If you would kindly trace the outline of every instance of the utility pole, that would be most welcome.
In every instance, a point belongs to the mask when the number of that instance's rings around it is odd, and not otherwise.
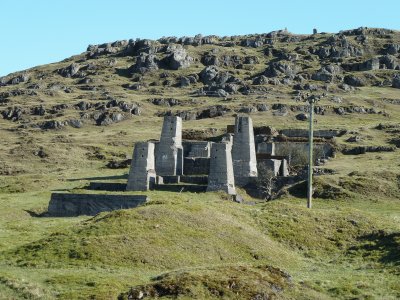
[[[313,180],[313,142],[314,120],[314,107],[315,103],[319,101],[323,96],[309,95],[307,93],[307,97],[306,100],[309,104],[309,155],[308,176],[307,199],[307,208],[312,208]]]

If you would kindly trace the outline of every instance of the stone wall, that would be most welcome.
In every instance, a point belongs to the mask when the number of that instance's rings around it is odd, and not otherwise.
[[[279,131],[282,134],[288,137],[304,137],[308,138],[310,132],[306,129],[284,129]],[[314,130],[314,134],[313,132],[314,137],[330,139],[337,136],[340,136],[341,132],[338,130]]]

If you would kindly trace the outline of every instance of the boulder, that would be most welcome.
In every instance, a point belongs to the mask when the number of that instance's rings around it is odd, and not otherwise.
[[[243,106],[245,107],[241,107],[238,111],[240,113],[253,113],[257,112],[257,108],[253,106]]]
[[[48,120],[50,121],[46,121],[40,124],[39,125],[40,128],[44,130],[62,129],[65,125],[64,123],[56,120]]]
[[[392,82],[392,87],[400,89],[400,74],[397,74],[393,77]]]
[[[89,103],[85,101],[80,101],[80,102],[74,105],[74,107],[82,111],[88,110],[88,109],[92,107],[93,106]]]
[[[332,82],[336,75],[341,73],[341,68],[337,65],[328,65],[323,67],[315,73],[313,74],[311,78],[314,80],[319,81],[325,81]]]
[[[214,55],[206,55],[202,57],[201,61],[205,66],[216,65],[214,66],[219,66],[220,64],[218,57]]]
[[[225,115],[226,113],[230,111],[227,107],[220,105],[214,105],[216,106],[212,106],[198,113],[197,119],[212,118]]]
[[[29,78],[29,74],[25,73],[23,73],[11,79],[8,83],[13,85],[28,81],[30,77]]]
[[[268,78],[266,76],[262,75],[260,76],[258,76],[253,79],[253,85],[260,85],[267,84],[268,82]]]
[[[181,87],[185,87],[190,86],[191,83],[189,78],[184,76],[180,78],[179,86]]]
[[[76,128],[81,128],[83,126],[83,122],[81,120],[73,119],[71,120],[69,120],[68,123],[71,127]]]
[[[177,115],[178,116],[182,118],[182,120],[196,120],[197,118],[197,114],[196,112],[184,111],[182,112],[178,112]]]
[[[359,77],[357,77],[353,75],[346,75],[344,78],[344,82],[349,85],[351,86],[358,87],[362,87],[366,85],[366,84],[365,80]]]
[[[308,115],[304,113],[299,113],[301,114],[297,114],[296,117],[297,120],[304,121],[308,120]]]
[[[32,110],[32,114],[35,115],[41,116],[45,115],[46,111],[46,110],[41,104],[40,106],[34,107]]]
[[[205,84],[209,85],[214,83],[215,80],[219,73],[219,71],[217,67],[215,66],[208,66],[200,72],[199,76],[201,81]]]
[[[72,63],[72,64],[64,68],[58,70],[58,73],[62,76],[68,78],[74,77],[78,73],[80,69],[80,65],[79,65],[76,63]]]
[[[264,75],[268,77],[276,77],[283,74],[283,75],[290,76],[294,76],[298,73],[300,69],[296,66],[293,64],[289,62],[282,62],[278,61],[280,62],[271,62],[267,68],[264,72]]]
[[[398,44],[389,44],[385,50],[385,53],[391,55],[396,55],[400,50],[400,45]]]
[[[267,104],[263,103],[260,103],[256,105],[257,110],[261,112],[264,112],[269,110],[269,106]]]
[[[385,55],[380,58],[380,64],[384,66],[387,69],[395,70],[399,70],[400,69],[400,65],[399,62],[396,57],[389,55]]]
[[[244,64],[251,64],[249,65],[258,64],[259,62],[259,58],[256,56],[246,56],[244,59]]]
[[[173,49],[171,49],[171,53],[163,60],[166,65],[169,69],[176,70],[189,67],[190,66],[192,61],[193,61],[193,58],[188,55],[186,51],[183,47],[177,47]]]
[[[105,112],[97,116],[96,123],[97,125],[101,126],[105,126],[122,121],[124,118],[124,116],[120,113],[113,113]]]
[[[22,108],[18,107],[10,107],[1,113],[4,119],[5,119],[13,121],[18,121],[22,119],[23,115],[25,112]]]
[[[158,70],[158,66],[156,57],[152,54],[146,54],[142,53],[141,55],[137,57],[136,63],[129,68],[129,69],[132,73],[136,73],[138,72],[142,74],[146,73],[151,71]]]

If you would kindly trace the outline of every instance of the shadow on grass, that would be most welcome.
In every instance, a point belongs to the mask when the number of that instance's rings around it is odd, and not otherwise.
[[[26,212],[32,217],[38,218],[45,217],[50,217],[49,213],[47,212],[49,211],[37,212],[39,211],[29,210],[23,210]]]
[[[91,180],[111,180],[124,179],[128,179],[128,174],[123,174],[125,175],[108,176],[100,177],[91,177],[79,178],[75,178],[67,179],[67,181],[72,181]]]
[[[364,252],[363,257],[376,258],[380,262],[384,264],[389,264],[400,265],[400,232],[389,233],[383,230],[380,230],[360,237],[360,239],[364,244],[357,246],[351,248],[358,252]]]

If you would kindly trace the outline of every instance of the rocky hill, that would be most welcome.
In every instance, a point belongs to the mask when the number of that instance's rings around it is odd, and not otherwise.
[[[0,78],[1,90],[0,94],[1,114],[4,119],[15,122],[22,127],[53,129],[69,126],[77,128],[90,124],[104,126],[143,114],[147,116],[160,116],[167,113],[179,115],[185,120],[195,120],[220,116],[230,112],[252,113],[272,110],[285,115],[287,111],[300,112],[307,110],[298,102],[304,93],[317,92],[329,95],[328,101],[316,110],[320,114],[333,113],[341,115],[347,113],[378,114],[389,115],[389,112],[371,103],[356,104],[346,100],[346,96],[354,94],[361,87],[387,87],[400,88],[400,78],[398,74],[400,67],[400,32],[383,29],[360,28],[333,34],[295,35],[285,31],[278,31],[265,34],[225,37],[210,36],[180,37],[164,37],[157,40],[125,40],[97,45],[89,45],[86,52],[58,63],[34,68]],[[399,100],[389,98],[381,100],[386,104],[399,104]],[[276,105],[281,99],[289,101],[290,105]],[[210,96],[221,100],[208,101]],[[215,101],[221,104],[211,106]]]
[[[395,299],[400,297],[399,277],[400,217],[400,31],[374,28],[360,28],[332,34],[298,35],[285,31],[230,37],[207,36],[183,37],[164,37],[157,40],[127,40],[88,46],[85,52],[56,63],[37,67],[0,78],[0,284],[0,298],[11,299],[126,299],[172,298],[177,299]],[[342,133],[332,141],[338,150],[334,159],[326,160],[323,170],[315,176],[314,209],[305,209],[304,182],[282,190],[277,201],[267,202],[254,199],[242,190],[244,204],[233,203],[222,193],[179,193],[159,191],[145,192],[152,199],[142,208],[100,214],[94,217],[54,218],[44,217],[52,190],[86,193],[89,181],[126,182],[129,161],[135,141],[159,139],[163,115],[177,115],[183,118],[183,134],[186,139],[212,138],[224,133],[236,114],[250,114],[256,127],[269,126],[279,129],[307,129],[308,107],[302,100],[307,93],[325,95],[315,108],[317,129],[332,129]]]

